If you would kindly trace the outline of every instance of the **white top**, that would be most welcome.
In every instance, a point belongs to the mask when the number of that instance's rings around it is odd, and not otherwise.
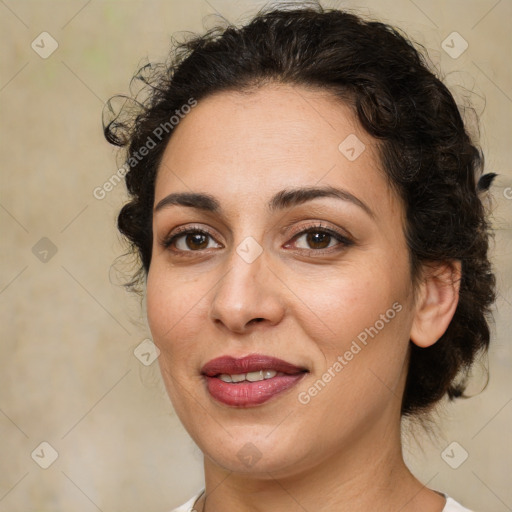
[[[440,493],[446,498],[446,503],[444,508],[442,512],[472,512],[472,511],[464,507],[453,499],[449,497],[444,493]],[[203,489],[200,491],[188,501],[184,504],[174,509],[169,512],[198,512],[193,507],[195,503],[205,490]]]

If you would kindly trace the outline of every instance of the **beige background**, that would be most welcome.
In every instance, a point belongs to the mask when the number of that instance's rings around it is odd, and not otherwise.
[[[35,511],[165,511],[185,501],[202,486],[202,456],[181,426],[163,390],[156,363],[146,367],[132,354],[135,347],[149,335],[143,310],[135,297],[126,294],[110,266],[123,251],[115,226],[116,213],[125,199],[123,185],[118,186],[103,200],[94,199],[92,190],[105,182],[117,169],[115,153],[103,139],[100,120],[103,102],[116,93],[127,92],[129,79],[143,58],[162,59],[168,48],[170,35],[179,30],[203,31],[203,17],[218,11],[234,23],[255,12],[264,2],[213,0],[22,1],[0,0],[0,79],[1,167],[0,220],[2,236],[0,278],[0,512]],[[491,380],[485,392],[472,399],[442,409],[441,434],[436,441],[406,442],[408,462],[428,486],[444,491],[480,512],[512,511],[512,448],[510,428],[512,420],[511,352],[512,212],[511,166],[512,70],[510,64],[512,5],[510,0],[367,1],[323,2],[325,6],[346,6],[404,28],[412,38],[426,45],[434,62],[444,70],[448,83],[460,101],[469,95],[481,116],[481,141],[487,158],[487,170],[501,174],[494,188],[495,259],[500,292],[490,355]],[[458,469],[453,469],[440,457],[443,450],[455,440],[470,456]],[[44,60],[30,46],[43,30],[50,33],[60,46]],[[440,47],[443,40],[456,30],[470,46],[455,60]],[[49,447],[33,451],[45,440],[59,455],[47,470],[35,463],[49,460]],[[45,255],[49,242],[34,247],[45,236],[58,250]],[[208,27],[216,20],[211,16],[204,21]]]

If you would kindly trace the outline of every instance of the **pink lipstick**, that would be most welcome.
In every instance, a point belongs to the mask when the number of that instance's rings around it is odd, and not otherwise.
[[[212,360],[203,366],[201,372],[206,378],[208,391],[213,398],[227,405],[238,407],[250,407],[259,405],[282,393],[297,384],[309,370],[305,368],[297,366],[280,359],[259,354],[252,354],[242,358],[236,358],[229,356],[223,356]]]

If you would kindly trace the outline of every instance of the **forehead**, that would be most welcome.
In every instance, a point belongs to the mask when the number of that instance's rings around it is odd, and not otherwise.
[[[156,183],[155,204],[167,194],[177,191],[201,191],[220,196],[252,201],[256,191],[260,197],[270,196],[273,191],[296,186],[330,185],[356,192],[372,204],[383,199],[393,201],[392,194],[380,165],[376,141],[362,129],[349,106],[327,91],[287,85],[268,85],[248,92],[224,91],[204,98],[183,118],[175,129],[163,156]]]

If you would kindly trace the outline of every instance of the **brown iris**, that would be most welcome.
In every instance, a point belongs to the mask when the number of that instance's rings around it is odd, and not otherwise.
[[[208,245],[208,235],[200,233],[188,233],[185,239],[187,246],[191,249],[205,249]]]
[[[324,233],[316,231],[312,231],[307,233],[307,243],[312,247],[318,249],[322,249],[328,247],[330,240],[330,238],[333,236],[328,233]],[[324,242],[327,241],[327,243]]]

